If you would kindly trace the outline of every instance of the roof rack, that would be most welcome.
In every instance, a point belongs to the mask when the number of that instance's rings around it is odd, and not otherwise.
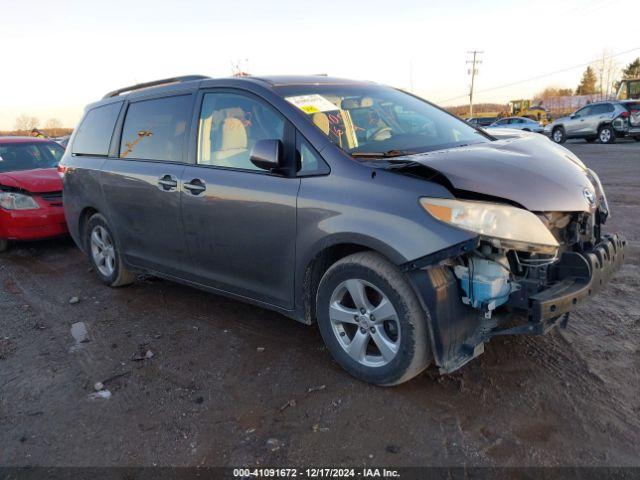
[[[200,75],[188,75],[186,76],[181,76],[168,78],[134,85],[118,89],[107,93],[103,98],[109,98],[117,96],[123,93],[137,90],[147,88],[158,86],[197,80],[208,79],[212,77]]]

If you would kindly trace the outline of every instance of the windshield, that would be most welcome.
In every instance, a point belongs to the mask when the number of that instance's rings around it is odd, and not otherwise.
[[[392,156],[436,150],[491,141],[487,137],[468,124],[424,101],[403,92],[387,87],[372,85],[294,85],[277,87],[278,92],[288,101],[309,115],[314,124],[335,144],[353,156]]]
[[[27,142],[23,143],[18,143],[0,144],[0,173],[15,171],[52,168],[56,168],[64,153],[64,148],[53,142]]]

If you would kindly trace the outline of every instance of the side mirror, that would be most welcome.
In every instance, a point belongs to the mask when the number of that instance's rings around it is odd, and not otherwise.
[[[254,165],[263,170],[272,171],[279,169],[281,165],[283,148],[281,140],[266,139],[262,140],[258,140],[254,145],[251,151],[250,160]]]

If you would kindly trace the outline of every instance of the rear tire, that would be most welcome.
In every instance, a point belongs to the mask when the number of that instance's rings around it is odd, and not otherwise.
[[[114,236],[104,216],[98,213],[90,217],[87,223],[85,234],[86,249],[90,262],[98,277],[104,283],[112,287],[117,287],[127,285],[133,283],[136,279],[135,273],[127,270],[122,261],[120,253]]]
[[[4,239],[0,239],[0,253],[7,251],[9,247],[9,243],[8,240]]]
[[[559,126],[561,127],[555,127],[552,132],[551,139],[556,143],[561,144],[565,142],[566,140],[566,133],[563,127]]]
[[[610,144],[614,143],[616,139],[615,137],[615,133],[613,129],[610,125],[601,125],[598,130],[598,139],[600,143],[605,144]]]
[[[343,258],[330,267],[321,279],[317,294],[317,312],[319,329],[326,345],[335,360],[353,376],[363,381],[383,386],[397,385],[415,377],[429,365],[432,359],[427,325],[428,315],[423,309],[414,291],[408,281],[395,265],[379,254],[372,252],[359,252]]]

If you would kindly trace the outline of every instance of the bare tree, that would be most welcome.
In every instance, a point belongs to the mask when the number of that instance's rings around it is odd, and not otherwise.
[[[21,114],[15,121],[15,129],[22,131],[29,131],[37,127],[39,123],[39,119],[35,117],[31,117],[25,114]]]
[[[541,104],[543,104],[549,99],[554,97],[571,96],[573,93],[572,89],[568,88],[564,88],[552,86],[550,86],[539,92],[533,97],[534,102]]]
[[[607,98],[612,95],[614,89],[620,72],[620,65],[615,60],[610,49],[604,49],[600,57],[596,62],[594,66],[598,80],[598,88],[601,98]]]
[[[45,123],[44,128],[51,129],[58,129],[62,128],[62,122],[57,118],[49,118]]]
[[[21,114],[15,121],[15,129],[21,131],[30,131],[35,128],[37,128],[40,122],[37,117],[31,117],[25,114]]]
[[[51,118],[46,121],[44,125],[44,129],[48,131],[48,135],[55,137],[60,135],[60,131],[62,128],[62,122],[57,118]]]

